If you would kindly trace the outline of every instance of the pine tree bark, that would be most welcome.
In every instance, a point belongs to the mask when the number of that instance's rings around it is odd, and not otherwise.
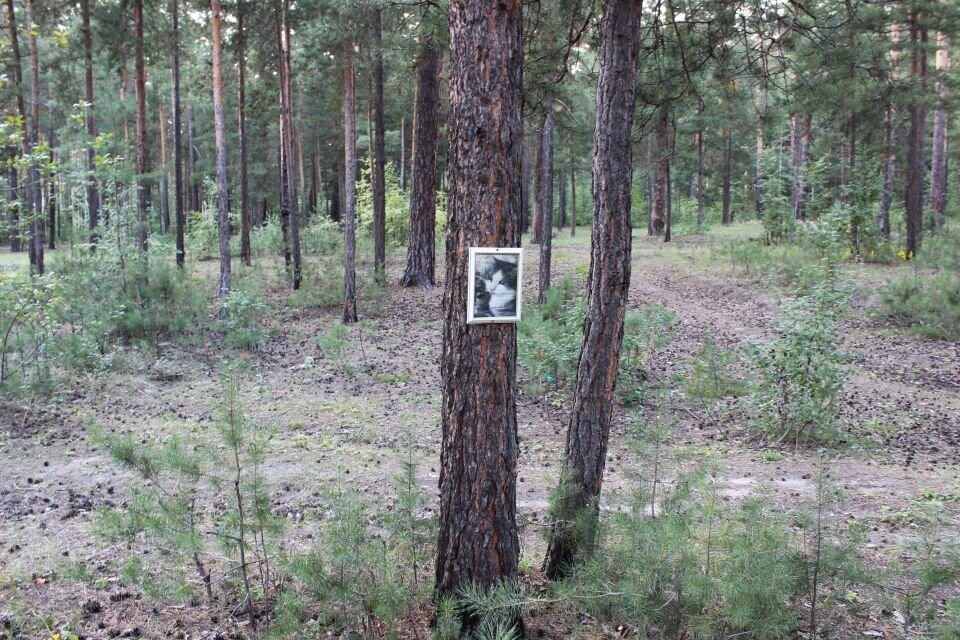
[[[449,227],[447,238],[443,341],[441,368],[443,391],[439,534],[437,544],[435,589],[437,596],[456,596],[460,588],[470,584],[485,587],[516,580],[520,549],[516,521],[516,479],[518,452],[516,401],[516,327],[512,324],[466,324],[469,247],[518,247],[520,243],[522,126],[522,36],[521,1],[451,0],[449,10],[450,53],[449,178]],[[463,622],[469,632],[478,620],[468,617]],[[522,621],[516,621],[522,636]]]
[[[168,233],[170,229],[169,200],[167,170],[166,122],[162,98],[158,102],[158,119],[160,146],[160,163],[162,170],[160,187],[161,233]]]
[[[527,126],[524,119],[524,130],[521,173],[521,233],[526,233],[530,227],[530,190],[532,175],[530,156],[528,149],[528,138],[526,134]]]
[[[544,122],[540,137],[537,167],[536,190],[535,232],[538,233],[539,251],[539,270],[538,303],[544,304],[546,293],[550,287],[552,239],[553,190],[553,95],[547,95],[544,100]]]
[[[406,268],[400,282],[401,286],[417,286],[428,289],[435,285],[437,162],[437,150],[439,134],[440,78],[442,70],[442,51],[429,41],[417,69],[413,130],[413,159],[414,167],[411,177],[412,182],[410,194],[410,217]]]
[[[343,110],[344,114],[344,167],[345,171],[344,182],[345,199],[344,216],[344,304],[342,320],[344,324],[357,323],[355,256],[356,248],[355,224],[356,186],[356,125],[353,56],[353,43],[348,41],[343,45],[344,65]]]
[[[573,406],[566,442],[566,463],[562,478],[560,516],[553,527],[544,566],[545,574],[552,579],[559,578],[592,550],[599,514],[599,502],[613,407],[625,313],[630,281],[632,238],[631,222],[632,150],[631,134],[635,101],[637,65],[640,40],[641,0],[610,0],[607,4],[601,27],[593,173],[593,237],[587,309],[584,325],[584,338],[578,363]],[[572,520],[585,509],[590,509],[590,531],[573,531]]]
[[[180,87],[180,57],[179,0],[171,0],[173,48],[172,74],[173,94],[174,180],[176,255],[177,265],[182,269],[185,264],[185,225],[184,196],[183,189],[184,185],[183,174],[181,104]]]
[[[188,139],[187,143],[188,149],[187,175],[186,180],[188,187],[189,212],[195,212],[199,211],[201,206],[200,197],[199,184],[196,171],[196,165],[199,159],[199,156],[195,141],[195,115],[194,108],[191,104],[187,111],[187,135]]]
[[[756,165],[754,185],[754,193],[756,216],[761,219],[763,215],[763,187],[764,175],[763,171],[765,142],[764,137],[764,129],[767,117],[767,96],[766,89],[763,88],[759,90],[755,107],[757,115],[757,122],[755,136],[755,161]]]
[[[722,129],[723,145],[723,156],[721,196],[722,204],[722,214],[721,221],[723,225],[727,225],[733,222],[731,208],[731,174],[732,170],[731,161],[731,133],[729,128],[725,127]]]
[[[557,230],[563,229],[567,224],[567,201],[566,197],[567,181],[566,171],[561,170],[557,172],[558,215],[557,224]]]
[[[374,31],[375,64],[374,69],[374,116],[375,140],[372,167],[373,230],[374,244],[374,275],[381,281],[385,281],[385,227],[386,223],[385,200],[385,163],[384,84],[384,72],[382,42],[383,26],[383,8],[377,10]]]
[[[910,125],[907,142],[907,164],[905,194],[906,236],[906,254],[911,257],[916,255],[921,241],[923,214],[923,193],[925,182],[925,169],[924,154],[926,109],[924,101],[926,90],[926,58],[923,46],[926,40],[926,31],[919,26],[918,11],[915,9],[910,12],[909,26],[911,53],[911,79],[914,89],[914,94],[909,105],[909,115]]]
[[[285,263],[288,269],[292,269],[292,289],[297,290],[301,283],[302,274],[299,229],[299,212],[296,181],[294,132],[293,127],[292,81],[291,77],[292,73],[290,61],[290,30],[288,16],[289,1],[283,0],[277,22],[278,50],[279,60],[280,118],[279,137],[280,151],[281,211],[281,226],[283,230]]]
[[[571,216],[570,221],[571,233],[571,237],[576,237],[577,217],[576,178],[575,169],[575,163],[573,158],[571,156],[570,165],[571,202]]]
[[[401,191],[406,192],[406,175],[405,171],[406,159],[406,123],[405,116],[401,116],[400,135],[400,149],[399,172],[400,185]]]
[[[938,228],[944,226],[946,205],[948,162],[947,149],[947,134],[949,117],[947,80],[950,68],[949,50],[950,46],[948,35],[940,31],[937,36],[937,48],[935,65],[937,102],[934,116],[930,203],[932,211],[930,218],[931,228]]]
[[[90,22],[90,0],[81,0],[81,13],[84,51],[85,75],[85,100],[88,105],[85,114],[85,128],[89,139],[86,150],[87,174],[85,181],[88,212],[88,225],[90,232],[90,242],[93,246],[99,240],[95,230],[99,224],[100,202],[96,177],[96,153],[93,142],[98,135],[96,118],[94,112],[94,78],[92,60],[92,38]]]
[[[43,275],[45,271],[44,258],[44,218],[43,195],[39,170],[35,163],[31,163],[27,176],[31,187],[28,192],[32,197],[30,253],[32,272],[38,275]],[[33,150],[39,143],[39,111],[40,107],[39,80],[39,65],[38,50],[35,30],[31,27],[34,23],[32,0],[25,0],[26,24],[30,27],[28,31],[28,45],[30,58],[31,80],[31,107],[29,148]]]
[[[665,233],[667,222],[668,202],[670,186],[670,159],[672,146],[671,141],[671,120],[669,107],[665,104],[660,107],[657,116],[657,128],[656,137],[658,145],[653,187],[652,212],[652,226],[654,235],[661,235]]]
[[[140,251],[145,255],[148,247],[149,213],[149,188],[146,175],[148,171],[146,109],[144,47],[144,33],[143,0],[133,0],[135,30],[134,39],[135,61],[135,100],[136,104],[135,115],[137,194],[137,235]]]
[[[891,95],[887,100],[885,109],[884,154],[884,161],[882,182],[876,217],[876,225],[882,236],[886,239],[890,239],[890,212],[893,200],[897,170],[897,140],[898,136],[897,117],[897,109],[895,101]],[[899,48],[900,26],[895,22],[891,27],[891,37],[892,45],[890,53],[890,70],[888,78],[891,84],[895,84],[899,79],[900,53]]]
[[[16,16],[13,0],[7,0],[6,4],[12,59],[12,78],[16,96],[17,113],[21,122],[21,146],[20,153],[24,156],[29,155],[30,151],[29,143],[28,118],[25,106],[21,56],[19,46]],[[18,172],[14,163],[10,166],[11,199],[17,203],[11,207],[11,251],[18,252],[22,250],[22,233],[20,217],[20,213],[26,209],[21,206],[23,202],[27,202],[27,207],[32,207],[33,200],[31,183],[28,177],[20,190],[23,196],[22,200],[18,199],[17,187],[18,183]],[[28,238],[28,250],[32,256],[32,246]]]
[[[237,35],[238,93],[238,131],[240,158],[240,177],[241,241],[241,258],[246,266],[250,266],[252,261],[250,239],[251,216],[250,211],[247,156],[246,109],[246,34],[244,29],[245,11],[245,0],[239,0],[237,7]]]
[[[227,318],[226,302],[231,288],[231,268],[229,206],[227,174],[226,130],[223,100],[222,46],[221,39],[221,7],[220,0],[211,0],[212,55],[213,73],[213,99],[215,132],[219,238],[220,262],[220,274],[219,297],[221,305],[221,318]]]
[[[697,163],[695,181],[696,198],[697,208],[697,225],[698,229],[702,227],[704,222],[704,133],[702,124],[703,120],[705,107],[703,99],[701,97],[698,101],[698,129],[695,135],[695,140],[697,156]]]

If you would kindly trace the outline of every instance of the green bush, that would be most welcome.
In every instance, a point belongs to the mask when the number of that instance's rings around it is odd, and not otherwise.
[[[753,407],[753,421],[766,437],[780,441],[788,437],[793,439],[795,445],[808,438],[823,439],[832,437],[832,424],[837,411],[837,398],[844,381],[841,357],[837,349],[836,319],[845,297],[827,284],[822,285],[809,296],[790,299],[782,307],[782,317],[777,326],[778,337],[764,345],[754,346],[751,350],[751,357],[760,377],[749,399]]]
[[[267,308],[259,292],[252,290],[250,285],[234,287],[223,304],[225,311],[225,319],[220,322],[226,344],[236,348],[254,349],[260,346],[263,339],[263,334],[260,325],[260,318]]]
[[[660,303],[655,303],[647,305],[637,312],[628,312],[625,317],[623,340],[618,374],[617,391],[620,402],[628,407],[643,402],[645,385],[648,375],[645,369],[652,352],[666,344],[671,336],[669,330],[677,321],[676,315]]]
[[[586,299],[577,289],[573,278],[568,275],[563,277],[547,291],[545,302],[525,314],[518,331],[518,360],[531,374],[533,391],[544,394],[551,384],[557,389],[569,386],[574,378],[582,340]]]
[[[702,401],[741,396],[746,390],[745,382],[731,373],[739,368],[738,359],[735,353],[718,347],[710,335],[705,335],[700,348],[693,358],[691,364],[691,370],[684,382],[684,389],[687,396]]]

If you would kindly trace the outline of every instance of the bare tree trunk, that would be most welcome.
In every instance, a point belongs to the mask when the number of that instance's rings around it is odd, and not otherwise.
[[[211,0],[213,95],[215,133],[217,186],[218,190],[218,211],[220,266],[219,298],[221,305],[220,316],[225,319],[227,313],[226,302],[230,292],[231,280],[230,231],[227,171],[226,130],[223,101],[223,85],[221,31],[221,11],[220,0]]]
[[[631,135],[635,98],[642,4],[641,0],[609,0],[601,26],[600,68],[597,93],[596,124],[594,138],[593,193],[594,210],[592,251],[583,342],[578,363],[573,408],[566,441],[566,465],[561,477],[560,499],[544,565],[545,574],[553,580],[565,575],[572,566],[592,551],[599,517],[599,502],[606,456],[630,279],[632,238],[631,224],[632,150]],[[589,510],[589,526],[582,530],[584,509]]]
[[[754,186],[755,204],[756,215],[761,219],[763,215],[763,182],[764,178],[763,171],[765,142],[764,141],[764,127],[766,122],[767,100],[767,93],[765,88],[761,88],[759,92],[755,106],[757,117],[755,144],[755,155],[756,169]]]
[[[344,245],[344,306],[342,319],[345,324],[357,322],[355,259],[356,246],[355,227],[356,184],[356,125],[353,58],[353,43],[348,41],[343,46],[344,60],[344,93],[343,97],[345,154],[344,152],[345,194],[344,227],[345,240]]]
[[[547,95],[543,102],[545,114],[543,127],[541,131],[537,166],[536,187],[536,213],[535,232],[539,232],[537,240],[540,244],[538,302],[543,305],[547,291],[550,287],[552,239],[553,179],[553,95]]]
[[[174,150],[174,185],[176,236],[176,260],[179,267],[183,268],[185,263],[185,219],[183,186],[182,129],[181,114],[180,75],[179,10],[179,0],[171,0],[171,8],[173,27],[173,55],[172,72],[173,96]]]
[[[565,171],[560,170],[557,172],[558,192],[558,210],[557,229],[559,230],[566,226],[567,222],[567,202],[566,195],[567,181]]]
[[[522,128],[524,129],[523,146],[521,161],[521,233],[526,233],[530,227],[530,190],[532,174],[528,140],[526,133],[527,129],[526,119]]]
[[[149,188],[146,175],[149,170],[147,153],[146,104],[145,84],[144,41],[143,0],[134,0],[134,20],[135,26],[134,45],[135,53],[136,149],[137,197],[138,220],[137,225],[137,235],[140,251],[145,255],[148,247],[149,213]]]
[[[85,128],[89,139],[86,150],[86,157],[87,161],[86,192],[88,211],[88,226],[90,230],[90,242],[93,246],[98,239],[95,229],[99,224],[100,202],[96,178],[96,151],[94,147],[94,141],[98,136],[96,119],[94,113],[94,80],[92,60],[92,39],[90,23],[90,0],[81,0],[81,13],[84,48],[85,74],[85,100],[88,105],[85,114]]]
[[[435,285],[435,264],[436,242],[435,238],[437,177],[437,150],[439,131],[440,89],[440,77],[442,69],[442,52],[429,41],[417,69],[417,74],[413,129],[413,154],[414,168],[410,193],[410,218],[406,268],[400,282],[401,286],[415,286],[429,288]]]
[[[573,157],[571,157],[570,164],[571,203],[571,217],[570,221],[571,233],[571,237],[575,237],[576,234],[577,218],[576,212],[577,208],[576,187],[575,164]]]
[[[898,133],[897,126],[897,111],[895,99],[888,97],[885,111],[884,160],[882,183],[876,218],[876,224],[882,236],[886,239],[890,239],[890,212],[894,196],[895,183],[897,170],[897,158],[896,153]],[[900,26],[895,22],[891,27],[891,35],[892,45],[890,53],[890,71],[888,79],[891,84],[896,83],[899,79],[900,50],[899,52]]]
[[[406,158],[406,125],[405,116],[402,116],[400,130],[400,159],[399,174],[401,191],[406,191],[406,176],[405,172]]]
[[[240,157],[240,186],[241,196],[240,200],[241,216],[241,258],[246,266],[251,266],[252,262],[250,240],[250,232],[251,220],[249,200],[247,153],[246,112],[246,34],[244,29],[245,9],[245,0],[239,0],[237,6],[237,31],[238,95],[238,130]]]
[[[160,161],[162,169],[160,188],[161,228],[161,233],[167,233],[170,231],[169,198],[167,172],[166,124],[162,97],[158,102],[159,107],[158,112],[160,147]]]
[[[384,73],[382,44],[383,24],[383,11],[381,7],[377,12],[374,34],[375,61],[374,74],[374,116],[375,140],[372,167],[373,228],[374,244],[374,275],[381,281],[385,281],[385,235],[386,231],[385,192],[385,167],[386,163],[385,152],[384,97]]]
[[[906,252],[909,257],[915,256],[919,248],[921,240],[923,213],[923,194],[925,179],[925,171],[924,154],[926,109],[923,99],[926,89],[926,59],[923,47],[926,41],[926,31],[919,26],[917,9],[910,12],[911,80],[917,93],[909,104],[910,126],[907,143],[908,147],[907,168],[905,194],[906,234]]]
[[[187,111],[188,160],[186,181],[188,186],[189,204],[189,211],[194,212],[199,211],[201,207],[198,178],[196,172],[196,164],[199,159],[195,141],[194,108],[191,104]]]
[[[947,133],[949,117],[947,79],[950,67],[949,49],[950,45],[948,35],[940,31],[937,36],[937,48],[935,68],[936,74],[937,105],[934,117],[931,186],[931,202],[932,214],[930,221],[932,229],[944,226],[946,204],[948,163],[947,148]]]
[[[25,105],[21,57],[18,40],[18,34],[14,4],[13,0],[7,0],[7,14],[11,49],[13,58],[12,67],[13,82],[16,94],[17,113],[21,123],[21,155],[26,156],[30,154],[30,138],[28,128],[28,116]],[[20,212],[27,210],[21,206],[21,201],[17,201],[16,205],[11,208],[12,217],[11,251],[22,251],[22,230],[20,226]],[[23,199],[29,207],[33,207],[33,187],[28,174],[22,187]],[[17,193],[18,172],[15,164],[11,164],[10,170],[11,182],[11,197],[16,201]],[[28,248],[31,258],[31,266],[34,262],[33,257],[32,241],[28,239]]]
[[[658,111],[656,137],[657,141],[657,154],[653,188],[652,211],[652,226],[654,235],[661,235],[665,232],[670,184],[669,179],[671,147],[670,140],[671,136],[670,125],[670,109],[665,103]]]
[[[464,585],[489,587],[516,579],[520,550],[516,521],[516,479],[518,451],[516,404],[516,327],[512,324],[466,324],[469,246],[518,247],[520,242],[522,126],[522,34],[521,1],[454,0],[450,5],[449,213],[441,370],[443,390],[439,536],[437,544],[435,589],[437,596],[456,596]],[[465,633],[477,626],[477,618],[464,613]],[[515,625],[522,638],[523,628],[519,615]]]
[[[723,225],[727,225],[732,222],[731,201],[731,133],[729,128],[725,127],[722,129],[723,145],[723,156],[721,196],[722,204],[722,216],[721,221]]]
[[[704,222],[704,133],[702,124],[703,120],[705,106],[702,97],[698,102],[698,129],[695,135],[696,148],[697,154],[697,164],[695,182],[697,209],[697,225],[698,229],[702,227]]]
[[[32,186],[28,193],[32,195],[31,238],[31,259],[32,272],[38,275],[44,275],[44,218],[43,195],[39,170],[35,163],[31,163],[28,173],[28,180]],[[32,0],[25,0],[26,17],[26,24],[30,26],[28,33],[28,44],[30,57],[31,77],[31,107],[29,147],[33,150],[39,143],[39,110],[40,106],[39,87],[39,64],[36,31],[31,27],[34,23],[33,16]]]
[[[285,263],[288,269],[292,268],[292,289],[297,290],[301,283],[301,254],[300,250],[298,205],[294,163],[295,152],[292,110],[292,88],[289,43],[288,1],[284,0],[277,22],[278,49],[279,57],[280,121],[279,132],[280,156],[281,225],[284,236],[284,249]]]

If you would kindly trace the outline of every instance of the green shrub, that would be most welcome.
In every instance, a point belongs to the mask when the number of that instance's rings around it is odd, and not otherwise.
[[[837,409],[837,397],[844,381],[841,357],[837,349],[838,338],[835,321],[844,300],[844,296],[827,285],[822,285],[809,296],[790,299],[782,307],[782,317],[777,326],[778,337],[768,343],[751,348],[751,357],[760,377],[749,399],[754,408],[753,421],[766,437],[780,441],[790,436],[796,445],[808,438],[824,439],[832,436],[832,425]]]
[[[258,291],[252,291],[250,285],[236,287],[232,289],[223,305],[226,312],[225,319],[220,322],[226,344],[236,348],[253,349],[258,347],[263,339],[263,335],[260,325],[260,318],[267,308]]]
[[[645,367],[653,351],[662,347],[669,341],[670,335],[669,329],[677,322],[676,316],[662,304],[654,303],[645,306],[637,312],[628,312],[625,317],[624,332],[617,382],[617,393],[621,403],[628,406],[642,403],[644,395],[644,384],[648,377]]]
[[[954,274],[942,273],[922,279],[914,276],[888,281],[886,288],[881,291],[882,313],[899,325],[906,326],[926,337],[943,340],[960,340],[960,279]]]
[[[550,384],[557,388],[566,388],[573,381],[582,341],[584,316],[586,300],[582,293],[578,292],[573,278],[568,275],[563,277],[547,291],[545,302],[525,314],[518,331],[518,360],[530,373],[534,392],[545,394]]]
[[[716,345],[711,336],[707,333],[704,337],[700,348],[691,361],[691,370],[684,382],[684,389],[687,396],[702,401],[741,396],[745,392],[746,384],[732,373],[739,367],[738,359],[735,353],[721,348]]]

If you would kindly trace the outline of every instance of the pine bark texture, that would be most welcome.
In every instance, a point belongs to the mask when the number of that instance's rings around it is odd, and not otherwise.
[[[90,0],[81,0],[81,12],[84,52],[85,76],[85,100],[88,106],[85,115],[85,127],[89,140],[86,150],[87,167],[86,186],[86,193],[88,212],[88,223],[91,245],[97,241],[95,230],[99,224],[100,202],[96,179],[96,153],[93,143],[98,134],[96,120],[93,109],[95,101],[94,94],[94,79],[92,59],[92,39],[90,21]]]
[[[435,240],[437,178],[437,148],[439,135],[440,79],[442,68],[442,51],[431,45],[427,49],[417,69],[413,130],[413,166],[410,199],[410,217],[406,269],[399,283],[403,286],[415,286],[429,288],[435,285],[436,238]]]
[[[289,236],[289,251],[292,262],[292,289],[299,289],[302,278],[302,257],[300,239],[300,221],[295,160],[296,147],[294,139],[295,133],[293,122],[292,70],[290,44],[289,0],[284,0],[280,41],[281,126],[282,179],[286,196],[284,201],[286,208],[284,216],[287,220]]]
[[[27,129],[28,120],[25,105],[22,71],[22,64],[19,46],[17,24],[14,4],[13,0],[7,0],[7,18],[12,56],[12,76],[16,97],[17,113],[21,121],[21,146],[20,153],[25,156],[29,154],[29,133]],[[17,197],[18,172],[16,166],[12,164],[10,168],[11,186],[11,197],[16,203],[11,209],[13,217],[11,223],[13,229],[11,235],[11,251],[17,252],[22,250],[22,235],[20,213],[23,209]],[[32,194],[31,183],[28,177],[21,190],[25,202],[32,207]],[[32,256],[32,248],[28,248]]]
[[[930,203],[932,211],[930,227],[937,228],[944,226],[946,204],[948,163],[947,148],[948,119],[949,121],[947,78],[950,68],[949,49],[950,45],[948,36],[942,32],[937,35],[937,48],[935,65],[936,75],[937,103],[934,116]]]
[[[241,220],[241,258],[246,266],[251,266],[251,253],[250,236],[251,216],[249,198],[247,149],[246,112],[246,34],[244,29],[245,9],[244,0],[239,1],[237,7],[237,41],[238,49],[237,53],[238,75],[238,138],[240,157],[240,198]]]
[[[553,98],[549,94],[544,100],[544,122],[540,137],[537,166],[536,187],[536,215],[539,247],[538,302],[542,304],[550,287],[552,240],[553,186]]]
[[[876,218],[876,225],[882,236],[886,239],[890,239],[890,212],[894,196],[895,184],[897,172],[897,145],[898,141],[897,108],[895,100],[891,94],[887,99],[885,114],[884,147],[883,152],[885,157],[880,195]],[[900,77],[900,53],[899,49],[900,29],[899,24],[895,23],[891,26],[891,48],[889,60],[890,68],[888,79],[891,85],[896,84]]]
[[[39,170],[35,163],[31,163],[28,173],[28,181],[31,186],[28,192],[32,197],[30,252],[32,273],[43,275],[45,271],[44,256],[44,218],[43,195]],[[30,58],[31,80],[31,109],[29,143],[29,148],[35,148],[39,143],[39,115],[40,111],[39,76],[39,63],[37,41],[35,32],[32,27],[34,23],[32,0],[26,0],[25,4],[26,14],[26,24],[31,27],[28,32],[28,45]]]
[[[375,137],[372,167],[373,230],[374,244],[374,272],[382,279],[385,272],[385,227],[386,223],[385,200],[385,163],[384,82],[384,72],[382,42],[383,26],[383,10],[379,9],[376,16],[374,31],[375,62],[374,71],[374,121]]]
[[[173,51],[172,72],[173,94],[174,180],[176,261],[179,267],[184,267],[185,261],[185,229],[186,223],[184,205],[183,153],[180,83],[179,0],[172,0],[171,5],[173,32]]]
[[[723,144],[723,158],[721,183],[721,195],[722,207],[721,222],[725,225],[730,224],[733,220],[731,209],[731,174],[732,170],[731,161],[731,133],[729,128],[724,127],[722,130]]]
[[[631,134],[634,114],[642,3],[638,0],[612,0],[607,3],[601,27],[600,68],[597,93],[593,186],[594,215],[587,315],[584,324],[584,339],[578,363],[573,408],[566,441],[566,465],[562,481],[569,484],[567,504],[562,505],[562,513],[571,515],[585,508],[593,509],[593,519],[599,518],[599,503],[613,407],[625,313],[630,284],[632,152]],[[549,578],[556,578],[565,574],[569,567],[589,551],[592,541],[573,535],[568,521],[559,520],[553,529],[544,567]]]
[[[148,171],[146,108],[145,82],[146,76],[144,58],[144,33],[143,0],[134,0],[134,13],[135,33],[134,38],[135,60],[135,100],[136,104],[135,115],[137,192],[137,235],[140,251],[146,253],[148,246],[149,214],[149,189],[146,175]]]
[[[656,135],[657,141],[657,154],[653,188],[652,213],[652,226],[654,235],[663,235],[666,228],[666,220],[669,203],[670,176],[671,136],[671,124],[670,111],[668,105],[662,105],[658,111]]]
[[[231,286],[231,268],[229,206],[227,172],[226,130],[223,101],[222,45],[221,40],[221,7],[220,0],[211,0],[213,96],[216,156],[220,266],[219,298],[221,303],[221,317],[226,317],[226,302]]]
[[[571,216],[570,220],[571,238],[576,236],[577,217],[576,177],[574,160],[571,157],[570,168],[571,200]]]
[[[443,341],[441,368],[443,391],[439,537],[437,544],[435,589],[438,596],[455,596],[461,587],[470,584],[488,586],[516,579],[520,551],[516,520],[516,479],[518,452],[516,401],[516,327],[512,324],[466,324],[469,247],[518,247],[520,242],[522,126],[522,36],[521,1],[451,0],[449,10],[450,44],[449,187]]]
[[[353,56],[353,43],[347,42],[344,46],[344,87],[343,108],[344,112],[345,170],[344,182],[345,202],[343,221],[345,239],[344,246],[344,304],[342,320],[346,324],[357,322],[355,258],[356,248],[355,224],[356,186],[356,125]]]
[[[925,183],[925,170],[924,155],[926,108],[922,96],[926,88],[926,57],[922,47],[926,37],[918,23],[918,11],[913,11],[910,15],[911,76],[915,93],[909,105],[909,129],[907,143],[907,161],[905,195],[906,243],[905,250],[908,256],[915,256],[919,248],[922,230],[923,210],[923,194]]]

